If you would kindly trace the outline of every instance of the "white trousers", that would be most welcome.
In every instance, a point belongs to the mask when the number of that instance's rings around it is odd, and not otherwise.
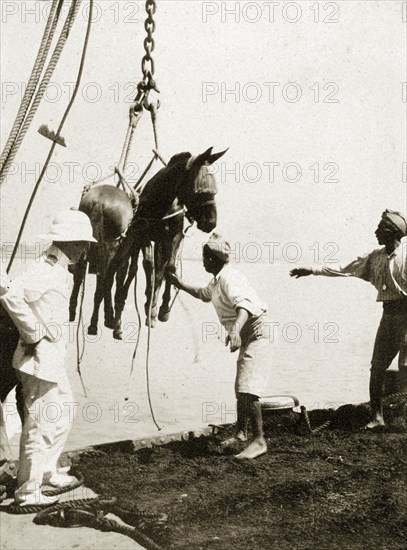
[[[0,402],[0,463],[11,458],[11,454],[6,428],[5,420],[2,405]]]
[[[59,384],[46,381],[24,373],[20,372],[18,374],[22,383],[24,400],[25,418],[20,441],[20,447],[19,466],[17,478],[17,489],[15,493],[15,499],[18,504],[24,502],[27,498],[31,501],[40,491],[41,484],[57,471],[57,463],[67,439],[73,420],[73,399],[69,384],[67,379]]]

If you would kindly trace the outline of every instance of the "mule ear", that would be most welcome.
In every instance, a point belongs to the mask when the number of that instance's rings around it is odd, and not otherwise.
[[[212,164],[218,160],[220,158],[227,152],[229,148],[222,152],[214,154],[211,154],[207,160],[208,164]]]
[[[213,147],[210,147],[203,153],[197,156],[194,161],[194,164],[201,166],[207,162],[209,162],[209,160],[211,156]]]

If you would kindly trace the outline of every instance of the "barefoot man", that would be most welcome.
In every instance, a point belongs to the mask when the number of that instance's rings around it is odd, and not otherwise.
[[[371,429],[384,425],[382,402],[382,397],[384,389],[385,373],[395,357],[399,354],[398,364],[399,368],[399,383],[401,391],[407,391],[407,263],[405,242],[401,243],[402,238],[407,236],[407,225],[405,217],[399,212],[386,210],[383,214],[375,233],[378,243],[384,247],[357,259],[345,267],[336,269],[330,267],[302,268],[291,270],[290,275],[297,278],[310,275],[322,275],[332,277],[358,277],[374,285],[378,292],[377,301],[383,302],[383,315],[377,332],[371,364],[370,387],[370,398],[372,417],[366,428]]]
[[[214,276],[206,288],[198,288],[187,285],[174,274],[172,276],[172,285],[205,302],[212,302],[221,323],[227,331],[226,345],[230,344],[230,352],[240,350],[238,358],[235,385],[237,400],[237,432],[234,440],[247,441],[247,425],[250,420],[253,431],[253,441],[235,457],[252,459],[263,454],[268,450],[264,435],[260,399],[263,394],[270,362],[269,349],[264,322],[267,306],[262,303],[243,274],[228,266],[231,246],[219,236],[214,234],[203,248],[203,265],[206,271]]]
[[[20,338],[13,359],[13,366],[21,383],[24,403],[24,420],[20,442],[19,464],[15,502],[19,506],[54,504],[58,497],[46,497],[41,490],[42,483],[58,488],[77,482],[75,477],[58,472],[57,463],[69,433],[72,421],[73,398],[65,369],[65,362],[68,322],[68,264],[77,262],[90,241],[95,243],[89,218],[82,211],[66,210],[57,215],[48,234],[42,238],[53,242],[45,256],[31,266],[26,272],[7,283],[2,279],[1,302],[18,329]]]

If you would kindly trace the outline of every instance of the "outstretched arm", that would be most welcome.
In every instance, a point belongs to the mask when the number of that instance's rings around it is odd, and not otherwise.
[[[169,275],[171,284],[177,288],[186,292],[195,298],[200,299],[205,302],[211,302],[211,293],[208,288],[196,287],[187,284],[182,281],[174,272]]]
[[[292,277],[299,278],[304,276],[308,276],[312,274],[312,270],[309,268],[296,268],[290,271],[290,276]]]
[[[366,255],[358,258],[345,266],[331,267],[325,266],[309,268],[296,268],[290,271],[290,276],[292,277],[299,278],[304,276],[315,275],[334,277],[356,277],[368,281],[370,280],[370,264],[371,254]]]

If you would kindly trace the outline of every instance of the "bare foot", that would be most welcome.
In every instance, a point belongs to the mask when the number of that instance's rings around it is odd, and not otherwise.
[[[249,446],[242,451],[242,452],[235,456],[235,458],[242,459],[253,459],[267,452],[267,444],[265,438],[260,438],[252,441]]]
[[[237,443],[247,441],[247,436],[242,432],[238,432],[236,435],[229,438],[225,440],[220,443],[221,447],[227,447]]]
[[[243,441],[243,442],[247,441],[247,433],[243,431],[239,431],[236,435],[236,439],[239,441]]]
[[[364,429],[369,430],[373,430],[376,428],[383,428],[385,425],[384,420],[381,420],[375,419],[371,421],[364,427]]]

